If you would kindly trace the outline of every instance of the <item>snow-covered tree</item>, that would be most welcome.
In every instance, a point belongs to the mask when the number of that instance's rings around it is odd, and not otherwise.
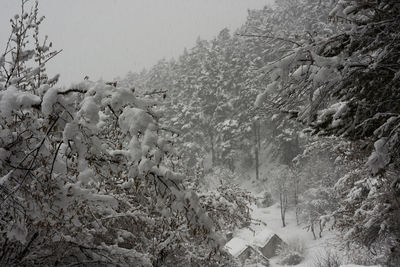
[[[12,33],[5,53],[0,56],[0,207],[0,264],[7,266],[42,266],[67,265],[106,266],[110,265],[135,266],[170,265],[185,266],[230,264],[230,258],[219,248],[222,241],[215,231],[223,225],[234,223],[242,218],[227,214],[222,219],[212,220],[205,209],[203,203],[184,176],[170,168],[169,158],[176,157],[173,137],[176,133],[162,122],[157,100],[148,96],[143,97],[129,87],[124,87],[86,80],[67,88],[55,87],[56,79],[48,79],[45,73],[45,63],[56,54],[50,52],[46,37],[43,45],[36,44],[32,51],[28,46],[28,40],[39,40],[38,27],[43,19],[39,19],[36,6],[26,14],[27,1],[22,1],[22,13],[12,19]],[[221,203],[217,200],[207,204],[209,208],[219,207]],[[236,195],[222,203],[236,202]],[[245,208],[243,200],[240,209]],[[236,208],[228,204],[232,211]],[[30,67],[39,64],[37,68]]]
[[[348,147],[346,164],[349,172],[337,181],[335,189],[342,200],[339,209],[334,213],[337,220],[341,222],[339,228],[346,232],[348,240],[371,247],[397,247],[398,243],[399,230],[395,221],[399,211],[398,198],[398,128],[399,48],[398,44],[399,4],[391,1],[336,1],[332,7],[317,5],[316,1],[303,1],[308,10],[303,10],[306,16],[300,15],[292,26],[287,19],[289,32],[282,37],[287,41],[296,41],[291,49],[265,69],[276,83],[271,83],[270,88],[258,97],[258,103],[265,99],[264,106],[290,114],[302,123],[309,125],[312,132],[322,135],[328,134],[347,138],[353,142]],[[293,25],[307,25],[301,22],[302,18],[314,19],[317,9],[324,17],[318,21],[330,19],[332,27],[326,23],[314,34],[307,37],[308,31],[297,40],[293,36]],[[398,252],[394,249],[383,254],[399,258]],[[285,3],[282,10],[289,14],[291,9]],[[284,1],[288,3],[296,1]]]

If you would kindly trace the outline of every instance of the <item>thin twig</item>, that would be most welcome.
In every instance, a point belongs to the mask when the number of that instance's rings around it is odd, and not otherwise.
[[[168,92],[168,90],[155,90],[151,92],[147,92],[142,95],[144,96],[148,96],[158,94],[164,94]]]
[[[63,49],[60,50],[56,52],[52,54],[54,55],[51,56],[42,63],[44,65],[45,64],[50,60],[63,51]]]
[[[55,162],[60,148],[63,143],[62,140],[58,145],[53,159],[50,172],[50,179],[52,174],[52,173],[54,169]]]
[[[40,150],[44,143],[46,139],[46,138],[50,133],[52,129],[57,122],[59,118],[60,117],[57,117],[48,129],[45,136],[43,138],[38,146],[37,146],[35,155],[34,155],[33,159],[32,159],[27,171],[26,171],[24,176],[16,189],[14,189],[11,193],[6,196],[0,204],[1,207],[9,197],[14,194],[19,190],[31,171],[30,170],[35,162],[39,154]]]
[[[29,249],[29,248],[33,242],[39,235],[38,231],[37,233],[36,231],[33,236],[31,238],[27,245],[26,245],[24,249],[19,255],[17,258],[19,260],[21,260],[27,253]]]

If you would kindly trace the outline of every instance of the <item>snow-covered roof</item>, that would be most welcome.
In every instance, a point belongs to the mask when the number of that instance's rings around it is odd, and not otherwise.
[[[264,230],[256,234],[258,235],[254,238],[253,244],[257,246],[262,247],[266,245],[269,241],[275,234],[274,232],[268,229],[264,229]]]
[[[233,237],[227,244],[226,242],[225,248],[231,255],[235,257],[239,256],[242,252],[246,250],[246,249],[249,245],[248,242],[240,238],[236,237]]]

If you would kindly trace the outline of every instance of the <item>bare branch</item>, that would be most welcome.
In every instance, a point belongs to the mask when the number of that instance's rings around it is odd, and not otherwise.
[[[164,94],[168,92],[168,90],[155,90],[151,92],[146,92],[142,95],[144,96],[147,96],[159,94]]]

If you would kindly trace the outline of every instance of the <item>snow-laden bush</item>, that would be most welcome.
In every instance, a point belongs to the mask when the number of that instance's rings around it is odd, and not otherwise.
[[[56,79],[47,79],[45,73],[45,63],[56,54],[44,54],[51,45],[36,46],[33,51],[28,47],[30,37],[38,38],[38,26],[42,21],[37,14],[37,6],[28,14],[24,10],[27,1],[22,1],[22,13],[12,19],[12,33],[5,53],[0,56],[0,245],[0,266],[52,266],[56,265],[135,266],[168,265],[187,266],[211,264],[218,265],[229,262],[229,257],[218,249],[222,240],[215,234],[216,224],[228,225],[242,220],[234,215],[235,209],[246,210],[246,206],[232,207],[220,221],[211,219],[204,208],[204,202],[187,184],[183,185],[184,176],[171,170],[166,159],[174,157],[173,134],[160,121],[160,116],[155,107],[158,103],[150,98],[138,97],[132,89],[88,81],[78,83],[69,88],[59,88],[54,86]],[[208,205],[213,211],[220,203],[211,196]],[[234,196],[226,190],[221,193],[226,200]],[[38,68],[32,68],[33,64],[39,64]]]
[[[280,260],[279,263],[285,265],[296,265],[300,263],[305,258],[297,252],[295,251],[289,251],[283,255]]]
[[[264,208],[269,207],[274,204],[274,201],[271,193],[267,191],[263,193],[262,198],[259,199],[257,203],[257,206]]]
[[[269,267],[270,265],[269,260],[260,253],[258,252],[254,252],[256,253],[251,254],[249,258],[244,261],[243,266],[250,267]]]
[[[296,265],[300,263],[304,258],[305,252],[306,247],[305,246],[304,240],[303,240],[299,238],[294,238],[290,240],[288,240],[288,242],[284,246],[280,248],[278,252],[279,256],[279,262],[280,264],[289,265]]]
[[[129,89],[112,87],[97,83],[85,82],[66,90],[51,87],[41,96],[26,92],[12,85],[0,93],[1,100],[8,98],[8,103],[1,101],[2,133],[1,189],[4,193],[1,201],[3,242],[16,247],[5,254],[6,263],[26,262],[32,264],[41,264],[42,257],[47,256],[46,262],[69,262],[74,254],[79,262],[94,259],[100,262],[111,263],[147,265],[155,261],[164,261],[171,255],[186,258],[184,251],[191,246],[178,247],[182,241],[176,231],[183,231],[192,244],[196,243],[196,237],[200,237],[196,246],[218,241],[214,238],[212,223],[202,208],[195,193],[181,186],[182,176],[169,170],[162,162],[173,151],[169,141],[156,133],[159,129],[155,115],[149,108],[155,103],[137,98]],[[84,246],[83,252],[78,255],[75,250]],[[33,250],[30,254],[24,252],[26,247]],[[192,247],[195,255],[199,248]],[[20,99],[24,101],[21,108]],[[194,259],[193,255],[186,260]],[[33,241],[35,246],[29,246]],[[4,107],[7,103],[9,110]],[[33,106],[40,105],[40,109]]]
[[[318,255],[314,258],[313,265],[315,267],[337,267],[341,266],[342,262],[342,260],[339,255],[335,252],[330,250],[326,250],[325,252]]]
[[[250,225],[251,217],[250,215],[251,209],[249,208],[250,204],[255,204],[256,200],[249,192],[240,188],[234,181],[236,178],[233,173],[228,170],[222,169],[208,176],[209,180],[214,180],[215,183],[212,188],[208,187],[208,191],[201,187],[197,189],[203,207],[208,213],[208,214],[217,227],[217,230],[227,232]]]

